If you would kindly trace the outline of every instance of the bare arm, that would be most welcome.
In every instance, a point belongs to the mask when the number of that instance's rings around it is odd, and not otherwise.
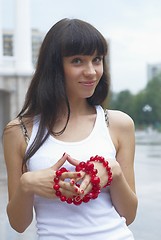
[[[128,226],[135,219],[137,207],[137,199],[135,189],[134,166],[135,139],[134,130],[134,125],[132,119],[124,113],[117,111],[111,111],[109,115],[110,123],[110,132],[114,142],[117,151],[116,158],[117,162],[112,160],[111,164],[113,175],[113,181],[110,187],[111,198],[114,206],[120,215],[125,217]]]
[[[31,223],[33,216],[33,194],[30,194],[26,192],[23,186],[22,167],[22,161],[23,155],[22,157],[23,141],[23,137],[21,133],[20,128],[17,126],[10,126],[5,130],[3,138],[4,155],[6,163],[8,178],[8,186],[9,202],[7,207],[7,211],[10,223],[13,228],[20,232],[23,232],[27,226]],[[16,222],[15,224],[15,220],[16,218]]]
[[[67,158],[67,153],[53,166],[47,169],[42,170],[33,172],[27,172],[22,174],[22,160],[25,153],[26,145],[21,131],[19,126],[13,125],[16,123],[11,123],[12,126],[7,128],[4,133],[3,139],[4,155],[7,169],[8,181],[8,185],[9,201],[7,207],[7,212],[9,220],[11,225],[15,230],[19,232],[23,232],[29,226],[32,221],[33,217],[33,206],[34,194],[51,199],[53,199],[56,197],[53,189],[53,180],[55,176],[55,171],[63,165]],[[73,196],[73,191],[76,195],[75,186],[71,186],[70,184],[66,183],[62,180],[59,184],[62,193],[67,196]],[[77,173],[63,173],[61,178],[65,177],[72,178],[77,178]]]

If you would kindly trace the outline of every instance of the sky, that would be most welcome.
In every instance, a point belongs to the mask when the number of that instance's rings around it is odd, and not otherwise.
[[[36,28],[45,33],[58,21],[63,18],[78,18],[87,21],[96,27],[104,36],[108,40],[110,47],[110,63],[112,90],[115,92],[119,92],[123,90],[129,90],[134,94],[144,89],[147,83],[147,65],[150,64],[161,63],[161,0],[78,0],[80,1],[72,0],[30,0],[31,27]],[[14,4],[15,0],[0,0],[1,16],[2,24],[3,28],[14,28]]]

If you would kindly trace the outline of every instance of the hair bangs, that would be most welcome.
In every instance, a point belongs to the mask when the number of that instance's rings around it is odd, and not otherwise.
[[[70,21],[70,23],[63,33],[62,44],[62,56],[66,57],[70,56],[79,55],[92,55],[96,52],[99,55],[103,55],[104,57],[107,53],[107,45],[106,41],[103,36],[99,33],[99,31],[89,24],[84,24],[84,22],[82,21],[78,21],[74,20],[76,21]]]

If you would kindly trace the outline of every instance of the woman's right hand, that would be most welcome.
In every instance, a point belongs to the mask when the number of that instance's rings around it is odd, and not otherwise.
[[[55,191],[53,188],[54,183],[54,179],[56,175],[56,171],[63,166],[69,155],[65,153],[57,162],[56,164],[49,168],[37,171],[29,172],[24,173],[21,177],[20,182],[21,187],[23,191],[30,194],[34,194],[50,199],[56,198]],[[62,174],[59,182],[60,190],[63,196],[70,197],[76,196],[80,194],[80,189],[75,185],[73,180],[75,179],[77,183],[77,181],[80,177],[80,173],[76,172],[66,172]],[[72,181],[65,181],[65,179],[72,179]]]

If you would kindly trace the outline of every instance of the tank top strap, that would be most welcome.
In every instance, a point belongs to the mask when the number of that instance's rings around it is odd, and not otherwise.
[[[22,115],[20,115],[18,119],[19,119],[20,126],[25,139],[26,144],[28,145],[30,139],[28,133],[26,126],[23,120],[22,119]]]
[[[106,127],[109,127],[109,116],[108,109],[103,109],[102,106],[98,105],[99,106],[96,106],[97,113],[99,114],[99,118],[102,118],[100,119],[101,121],[104,120]]]
[[[105,119],[107,127],[109,127],[109,118],[108,109],[105,109],[104,111],[105,115]]]

